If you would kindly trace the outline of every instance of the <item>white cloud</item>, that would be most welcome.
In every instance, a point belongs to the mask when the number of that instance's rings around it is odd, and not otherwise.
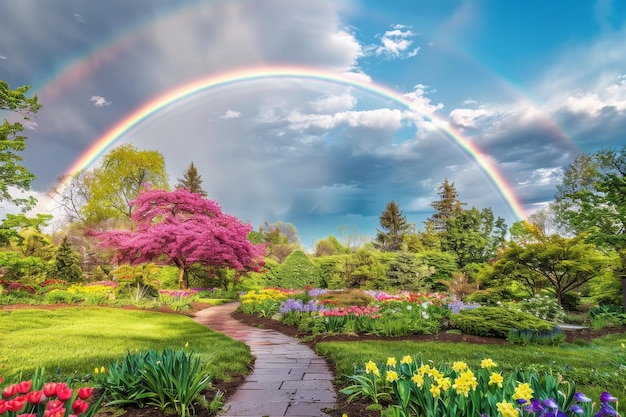
[[[293,112],[289,117],[292,130],[306,130],[310,128],[317,128],[325,130],[334,129],[341,125],[345,125],[351,127],[361,127],[375,129],[383,129],[398,130],[402,125],[402,111],[395,109],[382,108],[372,110],[339,112],[331,115],[325,114],[305,114],[298,112]]]
[[[568,96],[562,106],[575,113],[579,113],[584,112],[591,116],[598,116],[604,108],[611,107],[618,111],[622,111],[626,110],[626,77],[622,74],[617,81],[603,88],[599,91],[589,91],[571,96]]]
[[[96,107],[101,107],[108,106],[112,103],[111,102],[106,100],[104,97],[100,96],[95,96],[95,95],[91,97],[90,101],[93,102]]]
[[[311,103],[314,110],[319,113],[329,113],[352,109],[355,105],[357,103],[357,99],[349,93],[345,93],[340,95],[334,95],[317,99]]]
[[[474,128],[478,127],[478,122],[488,116],[494,114],[492,110],[488,109],[485,106],[480,108],[476,109],[461,108],[452,110],[449,115],[450,120],[456,125],[463,128]]]
[[[409,29],[410,27],[402,25],[395,25],[392,30],[387,30],[381,38],[381,45],[375,48],[374,53],[378,56],[383,56],[388,59],[405,59],[413,57],[417,55],[421,47],[413,47],[414,39],[417,35]]]
[[[240,117],[241,115],[242,114],[238,111],[232,110],[228,110],[221,116],[219,117],[222,119],[235,119]]]
[[[78,13],[74,13],[73,15],[75,20],[81,23],[85,23],[85,21],[83,17]]]
[[[0,59],[5,60],[7,59],[7,56],[3,55],[5,54],[0,53]]]

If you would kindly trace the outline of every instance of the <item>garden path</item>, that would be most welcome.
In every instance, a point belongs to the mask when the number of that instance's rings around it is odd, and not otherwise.
[[[230,314],[238,307],[239,303],[229,303],[202,310],[196,313],[194,320],[214,330],[225,334],[250,346],[251,354],[256,358],[253,371],[239,388],[228,400],[220,416],[227,417],[259,416],[268,417],[288,416],[297,417],[319,417],[328,416],[322,409],[335,407],[336,397],[332,382],[334,378],[324,359],[319,357],[308,347],[298,342],[298,340],[273,330],[256,328],[244,324],[232,318]]]

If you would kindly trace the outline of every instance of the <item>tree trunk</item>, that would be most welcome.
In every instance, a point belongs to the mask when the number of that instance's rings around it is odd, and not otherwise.
[[[179,265],[179,289],[188,289],[189,284],[188,269],[184,267],[181,265]]]

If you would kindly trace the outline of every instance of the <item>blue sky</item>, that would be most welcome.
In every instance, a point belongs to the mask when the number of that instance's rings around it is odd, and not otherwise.
[[[478,208],[490,207],[510,224],[517,219],[480,167],[442,134],[424,115],[434,115],[474,144],[508,182],[528,213],[552,200],[561,170],[578,153],[623,146],[626,122],[626,3],[615,0],[581,1],[419,0],[355,1],[305,0],[139,1],[0,1],[0,77],[13,87],[30,83],[44,106],[28,129],[27,167],[37,175],[33,188],[40,198],[39,210],[57,212],[44,194],[99,137],[139,106],[182,84],[214,74],[260,66],[284,65],[309,68],[391,88],[414,103],[410,110],[378,95],[345,85],[307,80],[258,80],[209,91],[163,111],[129,131],[118,141],[164,153],[172,185],[192,160],[198,168],[209,196],[222,204],[224,210],[258,226],[265,220],[293,222],[305,247],[347,225],[363,236],[374,235],[380,213],[392,198],[419,229],[431,212],[429,204],[437,198],[436,189],[446,177],[455,184],[462,200]]]

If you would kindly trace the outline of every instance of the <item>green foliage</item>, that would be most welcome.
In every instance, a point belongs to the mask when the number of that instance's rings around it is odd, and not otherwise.
[[[330,256],[342,254],[348,254],[351,252],[350,248],[343,246],[335,236],[329,235],[327,238],[319,240],[315,245],[314,257]]]
[[[119,219],[126,220],[130,218],[131,210],[130,202],[134,200],[145,186],[149,184],[152,189],[168,189],[167,174],[163,155],[156,151],[141,151],[129,144],[125,144],[110,150],[103,158],[101,165],[95,168],[92,175],[85,178],[88,198],[81,212],[86,220],[96,222],[102,220]]]
[[[288,256],[278,270],[277,277],[277,281],[273,284],[279,287],[299,289],[307,286],[318,287],[320,282],[319,276],[319,272],[316,266],[306,254],[301,250],[295,250]]]
[[[404,237],[408,232],[410,228],[406,218],[395,201],[391,200],[386,206],[385,209],[379,218],[382,230],[377,229],[377,234],[374,243],[381,251],[391,251],[393,252],[401,250],[403,243]]]
[[[440,290],[438,282],[443,281],[447,281],[451,280],[456,272],[458,272],[458,268],[455,254],[438,250],[429,250],[417,254],[415,257],[429,267],[434,269],[433,275],[425,276],[422,280],[422,285],[423,285],[432,290]]]
[[[114,399],[105,405],[132,405],[140,408],[149,407],[155,407],[162,411],[173,409],[177,415],[184,417],[194,413],[193,407],[202,392],[210,386],[211,377],[201,369],[199,358],[191,353],[187,354],[184,350],[165,349],[161,352],[151,351],[132,353],[128,353],[123,360],[111,363],[108,367],[108,371],[98,381],[107,394]]]
[[[565,238],[558,235],[545,235],[538,227],[527,222],[522,222],[532,240],[522,242],[510,241],[493,266],[492,279],[505,278],[516,281],[522,285],[532,294],[542,288],[541,283],[545,282],[554,293],[561,304],[565,294],[574,290],[594,278],[610,272],[611,258],[600,251],[592,244],[585,242],[586,236],[582,235],[570,238]]]
[[[72,283],[78,282],[83,280],[83,273],[78,261],[78,257],[71,247],[68,240],[68,236],[66,234],[63,240],[57,250],[54,261],[48,272],[48,276],[51,278],[60,279]]]
[[[435,268],[424,263],[423,258],[419,260],[414,254],[407,252],[399,252],[395,259],[391,264],[387,272],[388,280],[388,285],[392,288],[398,290],[417,290],[426,287],[421,282],[429,279],[434,274]]]
[[[468,210],[463,210],[455,216],[447,219],[446,230],[441,237],[441,249],[455,254],[459,268],[463,268],[467,265],[473,263],[483,263],[495,256],[496,250],[504,240],[506,232],[506,225],[501,217],[495,220],[492,210],[488,208],[481,211],[475,208]]]
[[[343,258],[349,255],[333,255],[331,256],[326,256],[316,257],[312,259],[313,263],[316,265],[319,272],[320,282],[320,288],[326,288],[335,289],[344,288],[341,271],[341,265],[344,263]]]
[[[343,263],[341,266],[341,270],[343,277],[343,288],[357,288],[380,289],[387,287],[385,266],[380,262],[382,254],[371,247],[365,246],[349,256],[343,258]]]
[[[511,311],[503,307],[481,307],[471,310],[463,310],[451,317],[454,327],[458,328],[467,334],[490,337],[505,338],[508,336],[510,329],[530,330],[539,331],[548,331],[553,329],[553,325],[549,322],[535,317],[531,314]]]
[[[458,198],[458,193],[453,183],[450,183],[447,178],[443,182],[438,189],[439,200],[431,203],[431,205],[436,211],[431,217],[426,220],[427,230],[431,230],[436,234],[444,233],[447,229],[447,222],[461,213],[466,203],[461,202]]]
[[[22,206],[23,212],[29,209],[37,202],[33,197],[21,198],[12,196],[10,188],[14,187],[21,191],[29,190],[31,182],[35,179],[35,175],[28,171],[21,163],[23,159],[20,155],[26,148],[26,137],[20,134],[24,129],[23,124],[18,121],[9,124],[8,119],[3,119],[0,129],[0,201],[5,201],[18,206]],[[28,122],[31,115],[37,112],[40,108],[36,95],[30,98],[25,97],[31,87],[27,85],[11,90],[5,81],[0,80],[0,112],[7,111],[20,114],[24,120]]]
[[[565,336],[563,331],[560,327],[555,327],[551,330],[545,331],[541,331],[525,329],[510,329],[506,339],[515,344],[527,344],[550,345],[559,345],[565,341]]]
[[[45,271],[45,265],[41,258],[33,256],[28,256],[24,257],[20,252],[11,251],[0,252],[0,267],[5,269],[4,280],[21,280],[26,277],[35,276],[41,274]]]

